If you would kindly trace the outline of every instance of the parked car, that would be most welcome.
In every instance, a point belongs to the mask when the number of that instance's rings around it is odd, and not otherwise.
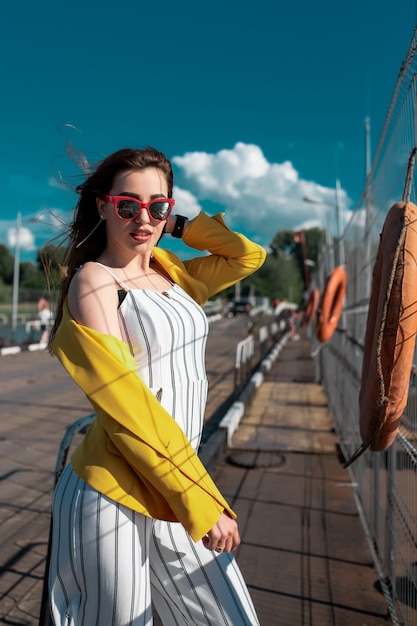
[[[230,311],[230,313],[234,316],[241,314],[251,315],[250,314],[253,307],[253,306],[252,302],[248,299],[242,299],[233,302]]]

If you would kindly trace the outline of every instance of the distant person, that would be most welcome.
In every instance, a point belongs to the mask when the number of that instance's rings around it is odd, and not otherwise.
[[[272,303],[272,310],[275,315],[277,315],[280,303],[281,303],[281,300],[279,298],[275,298]]]
[[[210,217],[202,211],[192,221],[173,212],[173,173],[170,161],[153,147],[141,150],[123,149],[105,158],[78,188],[79,198],[72,224],[66,262],[67,274],[63,284],[49,346],[92,403],[97,416],[57,483],[53,504],[53,535],[50,575],[50,596],[54,624],[133,626],[151,626],[153,603],[164,625],[254,626],[259,624],[249,593],[232,553],[241,542],[235,514],[217,488],[197,456],[208,389],[204,355],[209,322],[202,308],[207,299],[256,271],[266,259],[263,248],[228,228],[220,215]],[[182,239],[191,249],[210,252],[182,262],[173,252],[156,247],[163,234]]]
[[[297,310],[293,310],[288,320],[288,324],[292,341],[298,341],[300,338],[299,332],[301,325],[301,313]]]
[[[47,345],[49,336],[49,332],[52,320],[52,313],[48,301],[44,298],[40,298],[37,305],[38,310],[37,317],[40,322],[40,328],[42,332],[40,340],[40,344],[44,344]]]

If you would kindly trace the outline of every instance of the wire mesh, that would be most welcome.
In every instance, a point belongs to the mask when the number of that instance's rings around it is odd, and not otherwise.
[[[315,328],[313,323],[311,330],[317,377],[323,384],[339,438],[342,452],[347,460],[361,444],[359,429],[359,396],[369,300],[372,284],[372,276],[382,228],[388,211],[392,205],[404,199],[416,203],[416,174],[413,168],[417,145],[416,104],[417,64],[417,28],[413,34],[407,56],[401,67],[386,119],[367,178],[363,194],[354,207],[339,239],[327,237],[327,247],[323,250],[315,279],[318,288],[323,291],[327,276],[337,264],[343,262],[348,273],[348,283],[343,312],[331,341],[324,345],[314,345]],[[417,366],[412,366],[407,405],[402,418],[399,433],[393,445],[385,452],[366,451],[348,468],[355,487],[355,498],[393,624],[417,626]],[[412,253],[417,259],[417,250]],[[417,363],[416,352],[413,363]]]

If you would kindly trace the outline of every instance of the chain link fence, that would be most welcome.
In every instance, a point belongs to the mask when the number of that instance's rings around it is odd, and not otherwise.
[[[326,278],[336,265],[343,264],[347,270],[348,282],[344,308],[334,335],[328,343],[320,344],[315,338],[314,320],[310,327],[317,377],[324,387],[339,438],[342,456],[348,460],[362,443],[359,431],[359,395],[368,307],[372,284],[372,274],[381,231],[387,212],[393,204],[403,199],[416,202],[414,162],[417,142],[416,109],[417,55],[417,28],[400,71],[384,126],[368,173],[364,193],[350,213],[349,221],[341,228],[339,237],[331,235],[327,237],[327,245],[322,254],[313,286],[323,292]],[[354,488],[354,495],[379,578],[380,590],[384,593],[393,623],[408,626],[417,625],[417,367],[412,367],[407,407],[401,420],[400,431],[393,445],[385,452],[367,451],[348,468]]]

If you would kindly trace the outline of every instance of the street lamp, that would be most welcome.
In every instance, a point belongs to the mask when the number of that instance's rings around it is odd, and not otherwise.
[[[316,199],[308,197],[303,197],[303,201],[313,204],[320,205],[329,206],[333,208],[335,212],[335,238],[337,242],[338,246],[339,256],[339,261],[342,265],[344,262],[344,252],[341,240],[340,233],[340,204],[339,200],[340,192],[340,181],[336,178],[335,193],[335,201],[334,203],[323,200]],[[330,248],[330,223],[328,228],[326,228],[327,238],[327,243]],[[333,259],[333,264],[335,264],[334,257]]]
[[[12,307],[12,322],[11,326],[12,330],[12,341],[16,342],[16,337],[18,310],[19,283],[20,281],[20,255],[22,223],[22,217],[21,212],[18,212],[16,216],[15,243],[14,268],[13,275]],[[42,215],[39,215],[24,221],[27,223],[37,223],[42,222]]]
[[[22,224],[22,217],[20,212],[18,212],[16,218],[15,252],[14,261],[13,286],[12,305],[12,341],[15,342],[16,338],[17,319],[18,303],[19,282],[20,274],[20,232]]]
[[[340,181],[336,179],[335,198],[335,202],[330,202],[325,200],[312,198],[307,196],[302,197],[303,201],[311,204],[329,206],[335,209],[335,221],[336,231],[335,235],[338,240],[340,236],[340,214],[339,203],[340,185]]]

